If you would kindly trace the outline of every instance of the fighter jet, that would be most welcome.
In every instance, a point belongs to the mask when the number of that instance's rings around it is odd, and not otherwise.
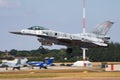
[[[83,53],[84,53],[86,49],[84,48],[99,47],[107,47],[108,45],[108,43],[110,39],[110,37],[106,35],[109,30],[113,24],[113,22],[111,21],[106,21],[103,23],[99,25],[92,31],[88,33],[85,30],[86,23],[85,19],[86,21],[85,16],[85,0],[83,0],[83,32],[78,34],[72,34],[66,33],[50,30],[40,26],[33,26],[27,29],[22,29],[21,31],[15,32],[17,31],[13,32],[10,32],[10,33],[22,35],[36,36],[38,37],[38,41],[41,42],[42,45],[52,46],[54,44],[59,45],[63,45],[67,46],[67,50],[65,50],[69,53],[72,53],[72,46],[76,46],[81,48],[81,47],[85,49],[83,49]]]
[[[42,68],[47,69],[47,66],[52,66],[53,64],[54,57],[49,57],[51,58],[46,57],[44,60],[44,62],[42,61],[31,61],[27,63],[32,67],[32,69],[35,67],[39,67],[41,69]]]
[[[20,68],[27,64],[27,60],[28,62],[27,58],[23,58],[21,59],[9,60],[3,60],[1,66],[2,67],[6,67],[6,70],[8,70],[8,67],[13,68],[13,70],[17,69],[20,70]]]
[[[109,30],[114,23],[110,21],[105,21],[105,22],[99,25],[92,31],[88,33],[84,32],[86,33],[74,34],[72,34],[60,32],[44,28],[45,27],[37,26],[33,26],[29,28],[25,29],[23,29],[20,31],[10,32],[10,33],[22,35],[34,36],[38,37],[38,41],[41,42],[42,45],[45,46],[51,46],[55,44],[58,45],[62,45],[67,46],[67,50],[65,50],[69,53],[73,52],[72,51],[72,46],[83,47],[87,48],[96,47],[107,47],[108,45],[108,43],[110,39],[110,37],[106,35]]]

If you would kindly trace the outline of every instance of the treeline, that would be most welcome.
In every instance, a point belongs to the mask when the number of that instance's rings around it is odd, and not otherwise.
[[[0,51],[0,57],[1,59],[6,58],[11,59],[14,57],[12,56],[17,57],[26,57],[30,60],[28,61],[40,61],[44,60],[45,57],[53,57],[55,58],[55,62],[73,62],[77,60],[82,60],[82,51],[81,49],[77,47],[72,47],[74,48],[72,53],[66,53],[66,49],[61,49],[59,50],[55,49],[51,50],[47,49],[40,49],[28,51],[21,51],[13,49],[9,51],[7,56],[6,56],[5,52]],[[109,45],[109,47],[105,48],[92,48],[87,50],[86,52],[87,60],[89,60],[93,62],[118,62],[120,61],[120,45],[119,43],[115,43],[111,42]]]

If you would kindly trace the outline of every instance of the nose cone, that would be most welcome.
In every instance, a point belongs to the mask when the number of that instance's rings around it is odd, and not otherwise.
[[[19,31],[13,31],[9,33],[16,34],[23,34]]]

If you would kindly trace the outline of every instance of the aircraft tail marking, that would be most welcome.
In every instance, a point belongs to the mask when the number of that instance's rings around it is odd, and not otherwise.
[[[114,23],[115,22],[107,21],[97,26],[92,32],[93,33],[99,35],[106,35],[109,30]]]

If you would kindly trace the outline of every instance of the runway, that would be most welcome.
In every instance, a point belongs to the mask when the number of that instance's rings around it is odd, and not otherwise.
[[[78,79],[72,78],[45,78],[47,79],[43,78],[29,78],[17,79],[19,78],[13,79],[0,79],[1,80],[120,80],[120,78],[113,77],[109,78],[105,77],[107,78],[99,78],[95,77],[97,78],[76,78]]]
[[[21,70],[12,70],[12,68],[10,68],[7,70],[4,69],[6,68],[0,68],[0,80],[120,80],[120,72],[106,72],[102,71],[99,67],[85,67],[87,68],[81,67],[77,67],[61,66],[50,66],[52,67],[48,67],[48,69],[40,69],[37,67],[33,69],[32,69],[29,67],[22,68]]]
[[[39,67],[34,67],[34,69],[30,68],[32,67],[26,67],[20,69],[22,70],[12,70],[12,68],[8,68],[8,70],[7,70],[4,68],[0,68],[0,80],[120,80],[120,72],[106,72],[102,69],[101,68],[100,63],[96,63],[92,66],[94,67],[81,67],[65,66],[61,66],[57,64],[56,66],[51,66],[47,68],[49,69],[39,69]]]

